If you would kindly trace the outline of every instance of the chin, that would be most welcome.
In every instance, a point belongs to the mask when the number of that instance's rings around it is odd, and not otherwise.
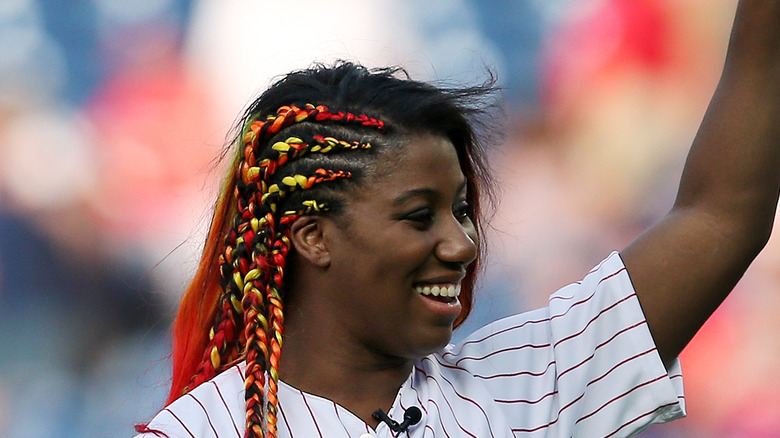
[[[452,336],[452,328],[447,329],[442,329],[441,334],[437,334],[437,336],[425,337],[425,343],[418,343],[416,350],[415,358],[423,357],[440,351],[449,344]],[[419,337],[418,341],[422,341],[424,339]]]

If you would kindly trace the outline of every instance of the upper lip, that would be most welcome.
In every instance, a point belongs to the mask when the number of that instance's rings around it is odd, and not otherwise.
[[[465,273],[460,273],[454,274],[446,274],[433,276],[427,279],[417,281],[413,284],[417,285],[430,284],[458,284],[462,281],[465,276]]]

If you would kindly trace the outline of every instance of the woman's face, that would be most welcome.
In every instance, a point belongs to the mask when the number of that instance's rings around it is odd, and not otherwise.
[[[412,137],[406,146],[389,151],[377,160],[373,173],[348,197],[343,219],[338,220],[340,227],[332,226],[324,236],[331,258],[328,275],[332,275],[338,287],[334,297],[338,319],[346,330],[344,335],[376,352],[394,357],[410,359],[428,354],[441,348],[450,341],[453,322],[462,309],[457,296],[466,268],[477,256],[477,232],[469,216],[470,208],[466,201],[466,181],[461,169],[455,149],[450,141],[441,137],[425,135]]]

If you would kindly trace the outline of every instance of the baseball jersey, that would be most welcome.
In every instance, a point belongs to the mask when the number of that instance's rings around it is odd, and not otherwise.
[[[550,297],[548,307],[499,320],[480,329],[456,345],[417,360],[387,414],[400,424],[406,410],[413,406],[420,409],[423,418],[405,432],[396,433],[384,422],[373,429],[346,409],[323,397],[307,393],[282,382],[279,387],[278,436],[286,438],[333,437],[365,438],[406,436],[416,438],[475,437],[631,437],[651,424],[668,421],[685,415],[685,405],[679,364],[675,363],[667,372],[657,352],[626,269],[617,253],[613,253],[581,281],[565,286]],[[243,436],[245,411],[243,387],[243,366],[236,365],[168,405],[150,423],[148,428],[164,432],[170,437],[206,437],[237,438]],[[150,433],[139,437],[156,436]]]

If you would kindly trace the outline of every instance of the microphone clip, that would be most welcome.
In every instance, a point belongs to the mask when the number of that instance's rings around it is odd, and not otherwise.
[[[419,408],[412,406],[405,411],[403,422],[399,423],[391,418],[381,409],[376,410],[371,416],[375,419],[384,422],[394,432],[406,432],[410,426],[416,424],[421,420],[422,414]]]

